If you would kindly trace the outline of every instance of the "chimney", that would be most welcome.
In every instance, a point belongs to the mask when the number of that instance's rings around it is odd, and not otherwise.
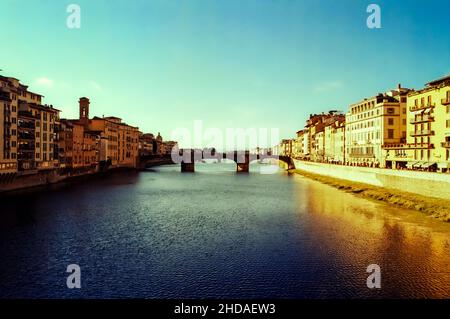
[[[400,90],[402,88],[400,82],[398,85],[398,90]]]

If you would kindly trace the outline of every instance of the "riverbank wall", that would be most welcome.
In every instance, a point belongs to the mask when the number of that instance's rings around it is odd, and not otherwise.
[[[68,181],[82,177],[96,176],[102,173],[96,168],[86,168],[77,170],[55,169],[41,170],[22,172],[17,173],[14,177],[0,183],[0,193],[10,192],[44,186]]]
[[[311,173],[335,178],[354,182],[367,184],[379,187],[387,188],[424,196],[450,200],[450,174],[428,172],[374,168],[347,166],[331,164],[304,161],[293,159],[294,164],[296,169]]]

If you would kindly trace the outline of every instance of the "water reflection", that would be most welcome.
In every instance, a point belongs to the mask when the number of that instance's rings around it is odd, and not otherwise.
[[[334,255],[343,268],[349,267],[364,278],[367,265],[374,263],[381,266],[383,278],[383,295],[394,297],[448,297],[450,293],[450,230],[449,226],[438,221],[427,221],[424,226],[425,217],[418,213],[359,198],[343,192],[337,193],[329,186],[299,178],[299,184],[306,188],[309,196],[301,198],[306,201],[306,210],[309,214],[308,227],[312,233],[320,233],[321,245],[325,250],[338,252]]]
[[[250,174],[235,174],[235,165],[217,164],[197,164],[195,174],[181,174],[178,166],[159,167],[140,174],[118,174],[85,182],[63,185],[41,191],[2,198],[3,211],[0,222],[0,253],[3,259],[0,265],[0,297],[29,297],[100,298],[123,297],[146,298],[309,298],[450,297],[450,268],[449,225],[428,219],[419,214],[366,200],[296,175],[279,174],[269,175],[259,174],[258,165],[252,164]],[[83,275],[83,289],[75,291],[65,287],[65,268],[70,263],[81,264]],[[380,264],[382,271],[382,290],[369,290],[366,286],[366,267],[373,263]]]

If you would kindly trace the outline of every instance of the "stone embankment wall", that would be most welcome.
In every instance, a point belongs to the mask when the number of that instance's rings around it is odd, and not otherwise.
[[[359,167],[347,166],[303,161],[294,159],[295,168],[313,173],[341,179],[394,189],[419,194],[425,196],[441,198],[446,199],[450,199],[450,174],[403,170],[399,170]]]

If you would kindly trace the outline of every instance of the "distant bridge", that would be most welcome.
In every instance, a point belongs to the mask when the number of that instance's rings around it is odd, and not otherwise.
[[[215,159],[220,162],[224,159],[233,160],[236,164],[236,172],[249,172],[249,167],[251,162],[256,160],[273,159],[286,163],[288,169],[296,168],[290,156],[285,156],[273,155],[270,153],[250,153],[250,151],[239,151],[223,152],[186,149],[179,149],[181,150],[176,150],[170,155],[152,155],[140,156],[139,160],[141,169],[157,165],[166,164],[181,164],[181,172],[195,172],[195,162],[200,162],[207,159]]]
[[[281,156],[264,153],[250,153],[250,151],[237,151],[225,152],[209,151],[187,149],[183,149],[176,151],[172,154],[172,159],[174,163],[181,163],[181,172],[195,172],[195,163],[207,159],[215,159],[219,161],[226,159],[234,161],[236,164],[236,172],[249,172],[249,167],[251,162],[256,160],[273,159],[281,161],[287,164],[289,170],[295,168],[292,159],[287,156]]]

